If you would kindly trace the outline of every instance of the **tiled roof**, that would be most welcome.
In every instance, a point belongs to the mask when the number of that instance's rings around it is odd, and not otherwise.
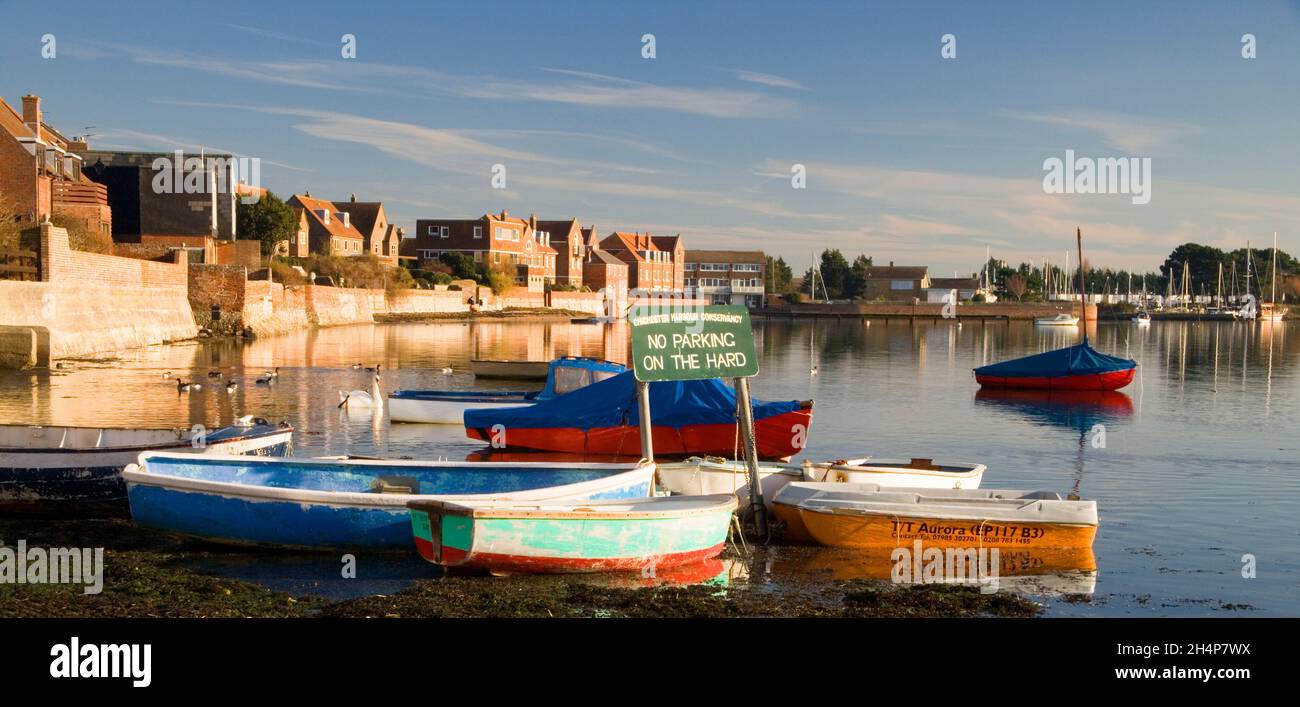
[[[968,277],[966,278],[930,278],[931,288],[948,289],[977,289],[979,286],[979,278]]]
[[[341,219],[336,216],[340,211],[333,202],[296,194],[291,196],[291,201],[296,201],[307,210],[309,218],[323,228],[332,236],[349,238],[364,239],[354,224],[345,226]],[[321,210],[327,210],[332,214],[327,225],[317,212]]]
[[[560,221],[550,220],[544,221],[540,219],[537,223],[537,230],[550,232],[552,240],[567,241],[569,235],[575,227],[578,227],[578,219],[573,219]]]
[[[337,206],[337,211],[347,211],[350,215],[351,223],[363,234],[368,235],[372,233],[380,211],[382,207],[382,202],[364,202],[345,200],[332,202]]]
[[[30,138],[35,137],[33,133],[23,121],[21,114],[17,111],[0,97],[0,128],[2,128],[15,138]]]
[[[928,270],[928,266],[874,266],[867,268],[867,277],[876,278],[903,279],[913,279],[920,280],[926,277]]]
[[[608,252],[600,249],[593,249],[590,253],[590,260],[598,260],[607,265],[615,265],[627,267],[627,264],[615,256]]]

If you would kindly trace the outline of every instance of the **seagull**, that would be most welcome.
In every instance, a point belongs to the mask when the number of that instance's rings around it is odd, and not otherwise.
[[[227,393],[233,393],[238,388],[238,384],[232,380],[228,380],[225,386]]]
[[[175,378],[178,392],[188,392],[200,390],[202,385],[195,383],[189,383],[183,382],[179,377]]]
[[[172,380],[172,372],[170,371],[166,371],[162,373],[162,378],[165,380],[170,381],[171,378]]]
[[[355,370],[359,370],[364,366],[360,363],[355,363],[351,365],[351,368]]]
[[[819,370],[819,366],[813,366],[810,371],[811,375],[817,375]]]
[[[441,369],[441,373],[445,374],[449,374],[453,373],[453,369],[449,367],[445,367]]]

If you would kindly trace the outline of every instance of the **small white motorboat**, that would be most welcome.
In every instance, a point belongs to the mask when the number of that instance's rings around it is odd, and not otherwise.
[[[1035,325],[1042,326],[1076,326],[1080,318],[1067,313],[1060,313],[1052,317],[1035,318]]]
[[[954,463],[936,464],[931,458],[913,458],[907,461],[863,458],[820,463],[804,463],[804,480],[809,481],[843,483],[870,483],[889,488],[898,487],[956,489],[978,489],[987,466],[976,463]]]
[[[1149,325],[1151,321],[1151,317],[1149,313],[1144,310],[1139,310],[1132,318],[1132,323],[1140,325]]]
[[[816,463],[806,460],[801,464],[759,463],[760,487],[765,500],[770,500],[787,484],[796,481],[843,483],[870,483],[889,488],[904,487],[912,488],[971,489],[979,487],[986,465],[967,463],[936,464],[929,458],[914,458],[909,461],[897,460],[878,460],[865,457]],[[739,499],[742,510],[747,509],[749,501],[749,472],[744,460],[731,461],[718,457],[696,457],[679,462],[659,462],[657,474],[660,487],[674,494],[689,495],[707,495],[733,492]]]
[[[744,460],[733,461],[713,456],[705,457],[693,456],[681,462],[661,462],[657,464],[657,481],[659,487],[674,494],[693,496],[704,496],[724,493],[733,494],[738,498],[742,511],[748,509],[750,490],[748,468]],[[760,488],[765,499],[770,499],[786,484],[804,479],[804,471],[801,465],[766,462],[759,462]]]

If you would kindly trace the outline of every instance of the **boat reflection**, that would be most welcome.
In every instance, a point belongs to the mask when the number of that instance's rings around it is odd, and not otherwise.
[[[1134,411],[1133,401],[1127,394],[1117,391],[1062,391],[995,389],[984,388],[976,392],[975,400],[978,405],[1009,412],[1035,424],[1073,429],[1087,429],[1098,423],[1121,421],[1130,418]]]
[[[1093,550],[1088,548],[1063,548],[1014,550],[1002,549],[997,552],[996,590],[1043,596],[1074,594],[1092,594],[1095,590],[1097,567]],[[817,575],[834,580],[868,579],[890,581],[894,575],[895,563],[889,552],[865,552],[826,547],[822,548],[808,548],[806,552],[782,553],[771,563],[770,570],[773,574]],[[964,579],[956,577],[936,577],[926,582],[956,584],[975,583],[975,579]]]

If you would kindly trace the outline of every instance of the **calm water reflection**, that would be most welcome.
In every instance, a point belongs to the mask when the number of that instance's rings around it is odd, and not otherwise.
[[[1090,333],[1097,349],[1139,360],[1138,377],[1128,389],[1110,396],[1051,397],[979,393],[970,370],[975,366],[1073,343],[1078,333],[1007,323],[843,321],[757,323],[763,371],[753,384],[759,398],[816,400],[809,456],[821,459],[868,454],[883,457],[923,456],[988,464],[984,487],[1076,491],[1099,502],[1102,524],[1094,550],[1098,573],[1042,588],[1046,594],[1096,588],[1092,604],[1052,603],[1053,614],[1116,615],[1224,615],[1223,602],[1249,604],[1260,614],[1300,614],[1300,486],[1296,431],[1300,430],[1300,327],[1234,323],[1156,322],[1147,327],[1104,321]],[[470,357],[546,359],[571,353],[627,361],[627,327],[541,322],[454,323],[340,327],[251,342],[192,342],[130,351],[111,361],[70,363],[53,373],[0,372],[0,422],[165,427],[223,423],[248,413],[291,422],[297,427],[296,454],[311,455],[348,453],[462,459],[482,449],[456,428],[389,424],[364,412],[339,412],[337,390],[368,387],[366,374],[349,366],[383,364],[385,388],[498,388],[502,384],[475,382],[467,367]],[[876,572],[873,561],[780,550],[763,554],[739,571],[730,560],[723,575],[729,581],[778,588],[790,575]],[[422,568],[400,562],[383,567],[380,592]],[[162,378],[165,371],[205,383],[201,392],[180,395]],[[233,395],[206,375],[215,368],[241,384]],[[253,379],[275,365],[282,371],[274,387],[256,386]],[[1242,557],[1255,555],[1258,577],[1241,578]],[[253,576],[294,572],[235,562]],[[332,576],[322,564],[322,583]]]

